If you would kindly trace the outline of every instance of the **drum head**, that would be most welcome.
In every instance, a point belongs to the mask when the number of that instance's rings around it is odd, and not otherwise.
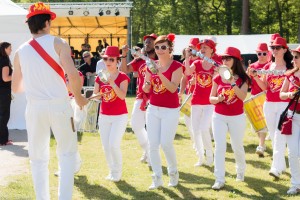
[[[226,66],[222,66],[220,67],[219,67],[218,71],[221,77],[226,80],[230,80],[232,76],[230,69]]]

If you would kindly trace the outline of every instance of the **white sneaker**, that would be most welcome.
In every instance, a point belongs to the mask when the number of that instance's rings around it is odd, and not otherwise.
[[[296,186],[292,186],[287,192],[287,194],[292,195],[294,195],[300,193],[300,188]]]
[[[175,173],[171,173],[169,174],[170,180],[168,186],[170,187],[174,187],[178,185],[179,177],[179,173],[177,172]]]
[[[266,147],[261,146],[257,146],[256,150],[256,154],[260,155],[258,156],[260,157],[264,157],[264,153],[266,149]]]
[[[244,173],[237,173],[236,180],[238,182],[243,182],[244,180]]]
[[[199,167],[203,165],[204,164],[203,159],[199,159],[197,163],[193,166],[198,167]]]
[[[148,159],[146,151],[145,151],[140,159],[140,162],[145,163],[149,162],[148,161]]]
[[[158,188],[162,186],[163,185],[163,181],[162,178],[154,175],[152,175],[152,181],[153,179],[151,186],[150,184],[149,190],[153,190]]]
[[[57,171],[53,174],[58,177],[60,176],[60,171]]]
[[[216,181],[212,187],[212,189],[217,190],[219,190],[223,188],[225,184],[222,182]]]
[[[278,171],[270,169],[272,170],[269,171],[269,175],[275,177],[273,178],[277,178],[277,180],[280,176],[280,173]]]

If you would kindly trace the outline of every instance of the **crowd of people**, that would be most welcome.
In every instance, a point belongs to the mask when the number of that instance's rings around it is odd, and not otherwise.
[[[98,123],[102,145],[109,170],[107,180],[117,182],[122,179],[122,158],[121,143],[128,120],[128,112],[125,100],[130,79],[127,74],[132,72],[137,79],[137,92],[131,116],[131,126],[143,151],[141,162],[148,163],[153,172],[149,191],[163,186],[161,157],[159,152],[161,147],[166,159],[169,178],[168,187],[176,187],[179,183],[180,172],[178,166],[173,142],[175,138],[179,117],[180,103],[183,99],[183,94],[191,98],[191,115],[185,117],[185,122],[190,134],[197,157],[196,168],[204,165],[214,168],[215,182],[211,188],[218,191],[225,186],[225,174],[226,134],[230,133],[230,141],[234,154],[236,165],[236,181],[241,182],[245,179],[246,160],[243,142],[246,126],[244,104],[249,88],[251,88],[251,99],[264,93],[267,99],[262,106],[267,126],[257,132],[259,137],[256,152],[262,158],[266,149],[264,141],[268,132],[272,141],[273,161],[270,165],[269,175],[277,178],[286,170],[285,155],[286,144],[288,149],[288,157],[291,174],[291,186],[287,193],[292,194],[300,193],[300,164],[299,159],[300,109],[296,100],[289,109],[288,115],[293,115],[292,135],[283,135],[277,127],[280,115],[290,100],[294,98],[300,86],[300,46],[290,51],[284,38],[277,34],[273,34],[269,45],[265,43],[259,43],[256,50],[258,61],[245,69],[242,63],[243,58],[239,49],[235,47],[227,47],[225,51],[217,54],[217,44],[214,38],[191,38],[183,51],[184,63],[173,60],[173,52],[176,35],[172,34],[158,36],[153,33],[143,37],[144,48],[133,47],[143,58],[133,53],[134,59],[128,63],[129,45],[124,45],[121,52],[117,46],[107,46],[100,41],[98,50],[101,54],[102,61],[96,62],[89,51],[82,51],[83,63],[77,71],[70,55],[71,49],[67,43],[60,38],[50,35],[51,22],[56,16],[43,2],[30,5],[27,23],[33,38],[18,48],[15,55],[14,70],[8,56],[11,52],[11,45],[6,42],[0,43],[0,145],[10,145],[7,125],[10,111],[11,91],[16,92],[25,91],[27,100],[26,121],[28,135],[29,155],[36,199],[50,199],[49,186],[49,173],[48,169],[50,132],[52,132],[57,142],[57,154],[59,162],[59,182],[58,199],[72,199],[75,167],[80,158],[77,146],[77,137],[73,119],[74,115],[70,102],[70,95],[81,109],[89,102],[81,93],[83,78],[85,86],[90,76],[95,76],[93,96],[97,96],[101,101]],[[96,73],[104,69],[108,75],[105,79]],[[231,75],[227,78],[221,68]],[[43,54],[36,47],[37,45],[44,50]],[[198,57],[195,51],[201,54],[202,58]],[[282,70],[286,73],[276,73]]]

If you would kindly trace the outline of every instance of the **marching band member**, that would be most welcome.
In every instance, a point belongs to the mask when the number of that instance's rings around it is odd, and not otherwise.
[[[126,73],[132,72],[137,75],[137,85],[138,85],[136,93],[136,99],[133,108],[131,118],[131,125],[140,145],[144,151],[140,161],[145,163],[148,162],[149,164],[149,145],[147,137],[147,132],[145,128],[146,122],[146,109],[145,109],[148,99],[147,94],[143,91],[142,87],[144,83],[144,79],[146,70],[145,61],[137,57],[132,61],[126,65],[126,61],[127,55],[129,49],[126,44],[122,49],[122,62],[120,70]],[[145,50],[148,57],[152,59],[156,59],[156,55],[154,49],[154,42],[157,37],[153,32],[152,34],[144,36],[144,40]]]
[[[289,109],[289,115],[291,115],[296,105],[296,110],[292,120],[292,135],[285,135],[287,143],[288,149],[288,153],[289,163],[291,175],[291,186],[287,193],[292,195],[300,193],[300,164],[299,155],[300,139],[299,141],[300,135],[300,103],[299,100],[297,105],[294,103]],[[300,64],[300,45],[296,49],[292,50],[294,66],[294,70],[293,68],[287,77],[286,77],[280,92],[280,98],[284,100],[288,99],[292,99],[294,97],[295,93],[299,91],[300,83],[300,70],[299,72]]]
[[[195,80],[192,74],[187,76],[184,73],[180,83],[180,89],[178,94],[181,101],[183,93],[185,92],[186,96],[186,97],[194,91],[195,85]],[[184,49],[183,55],[185,59],[183,62],[184,66],[187,61],[186,60],[188,57],[189,61],[189,65],[190,65],[196,60],[200,60],[200,58],[192,54],[191,53],[192,50],[197,50],[198,52],[197,45],[200,42],[198,38],[191,38],[187,49],[188,53],[184,52],[187,51]],[[192,126],[191,117],[184,115],[184,120],[192,141],[193,142],[193,146],[196,148]],[[203,148],[202,141],[201,142],[201,147],[202,151],[200,152],[203,152]]]
[[[114,46],[108,46],[103,56],[104,61],[109,74],[108,80],[101,80],[98,75],[95,81],[94,95],[100,93],[102,102],[101,104],[99,118],[98,122],[101,139],[106,159],[109,169],[109,175],[105,178],[111,181],[116,182],[120,181],[122,174],[122,165],[121,140],[126,128],[128,118],[128,114],[125,99],[130,79],[125,73],[118,71],[117,66],[118,60],[120,56],[118,47]]]
[[[229,130],[231,143],[236,162],[236,170],[237,172],[236,181],[244,181],[244,175],[246,167],[245,154],[243,145],[243,141],[246,125],[246,120],[243,108],[243,101],[247,95],[248,85],[252,82],[244,70],[241,62],[242,58],[239,49],[232,47],[228,47],[222,55],[223,64],[227,66],[232,72],[232,76],[230,80],[226,80],[219,75],[213,78],[213,83],[210,98],[210,102],[215,105],[215,109],[213,113],[212,122],[212,126],[215,142],[215,155],[214,164],[215,166],[214,173],[216,180],[211,189],[218,190],[224,187],[225,181],[225,164],[226,142],[226,134]]]
[[[158,57],[156,64],[158,66],[156,74],[154,69],[147,69],[143,89],[146,93],[150,93],[150,103],[147,109],[146,116],[147,133],[150,147],[150,161],[154,175],[152,175],[153,181],[149,188],[150,190],[155,189],[163,185],[161,160],[159,152],[159,146],[161,146],[165,154],[168,166],[168,172],[170,179],[168,186],[173,187],[178,184],[179,176],[177,165],[176,156],[173,144],[179,119],[179,100],[177,90],[179,84],[183,73],[182,64],[172,59],[172,53],[174,45],[175,34],[170,34],[166,36],[164,35],[158,37],[155,41],[155,51]]]
[[[252,75],[254,74],[250,72],[252,72],[255,70],[261,70],[268,62],[268,47],[266,43],[259,43],[256,50],[258,61],[250,65],[247,69],[247,74],[250,75],[251,79],[251,96],[254,96],[262,92],[263,91],[258,84],[255,79],[256,79],[256,75]],[[263,157],[266,149],[265,142],[265,140],[267,132],[267,128],[257,132],[259,139],[259,146],[257,146],[256,150],[256,154],[257,154],[261,157]],[[257,78],[259,78],[262,76],[258,75],[257,74]]]
[[[211,126],[211,120],[213,112],[214,106],[210,103],[209,98],[212,86],[212,82],[214,73],[214,65],[205,60],[200,60],[194,61],[191,65],[189,57],[187,57],[185,64],[186,69],[185,74],[188,75],[194,74],[196,82],[191,101],[192,107],[191,112],[192,128],[194,135],[195,143],[199,160],[194,166],[201,166],[204,164],[209,166],[213,166],[213,147],[212,142],[211,135],[209,130]],[[201,40],[198,46],[202,53],[208,58],[212,57],[216,51],[216,45],[213,40],[208,39],[204,39],[206,40]],[[204,146],[206,157],[206,162],[204,162],[204,153],[202,145]],[[188,55],[189,51],[187,48],[186,52]]]
[[[266,120],[267,125],[272,143],[273,151],[273,159],[271,168],[268,174],[276,178],[279,178],[281,173],[286,169],[285,157],[286,139],[277,128],[278,123],[280,115],[288,104],[289,99],[281,100],[279,94],[286,75],[274,73],[278,70],[285,70],[293,68],[291,63],[292,59],[292,56],[289,50],[285,39],[281,37],[277,37],[274,41],[270,47],[273,53],[272,62],[268,63],[264,68],[266,70],[270,70],[275,72],[272,74],[267,74],[263,76],[262,80],[257,77],[257,73],[250,74],[255,77],[255,80],[264,91],[266,88],[266,101],[263,108],[264,113]]]

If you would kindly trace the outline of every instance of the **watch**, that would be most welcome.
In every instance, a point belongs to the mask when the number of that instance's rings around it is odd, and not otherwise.
[[[231,85],[232,87],[236,86],[236,83],[232,83]]]

